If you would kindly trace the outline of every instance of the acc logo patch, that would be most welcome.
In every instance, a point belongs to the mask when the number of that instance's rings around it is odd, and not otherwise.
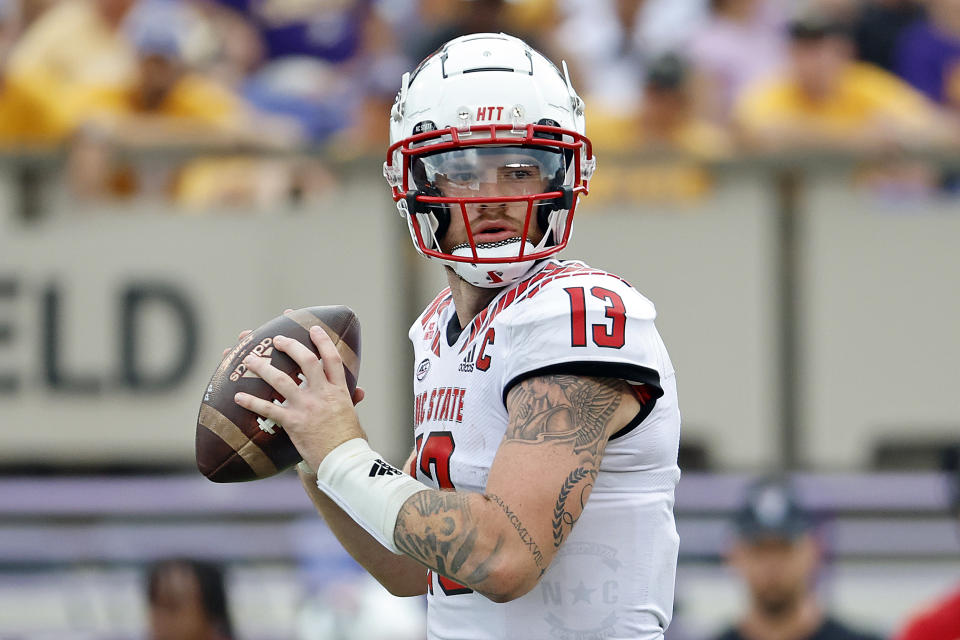
[[[419,365],[416,372],[416,379],[420,381],[424,380],[428,373],[431,367],[430,359],[424,359]]]

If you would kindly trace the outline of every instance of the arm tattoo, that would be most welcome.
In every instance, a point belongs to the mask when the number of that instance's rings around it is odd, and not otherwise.
[[[562,486],[554,509],[553,526],[554,547],[558,549],[564,539],[578,519],[580,514],[585,506],[588,495],[597,474],[596,469],[587,469],[583,467],[579,467],[568,475]],[[570,495],[581,481],[586,478],[587,482],[579,489],[579,508],[575,513],[568,510],[567,501]]]
[[[476,547],[479,533],[467,500],[467,493],[431,490],[417,493],[406,502],[399,513],[394,532],[396,546],[406,554],[442,575],[467,585],[476,585],[489,577],[492,566],[499,559],[502,540],[498,539],[492,550],[484,556]]]
[[[510,420],[505,438],[506,441],[533,443],[552,441],[573,443],[575,453],[587,452],[591,457],[598,458],[602,451],[608,424],[621,403],[622,381],[610,379],[596,379],[567,375],[553,375],[528,379],[517,385],[508,397],[508,409]]]
[[[487,494],[487,498],[496,505],[498,505],[507,517],[510,523],[516,530],[523,544],[530,553],[542,576],[546,568],[546,563],[542,553],[539,547],[526,527],[520,520],[518,515],[504,501],[501,497],[494,494]]]
[[[510,420],[505,437],[506,442],[535,443],[546,442],[571,443],[573,452],[580,457],[580,466],[570,472],[562,484],[554,507],[552,522],[554,548],[559,548],[581,515],[594,484],[605,447],[610,423],[621,403],[626,384],[623,380],[565,375],[552,375],[531,378],[518,384],[507,398]]]

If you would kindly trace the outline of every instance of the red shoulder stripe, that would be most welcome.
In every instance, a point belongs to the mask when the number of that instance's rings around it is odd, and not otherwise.
[[[439,307],[444,301],[448,301],[450,298],[450,288],[448,287],[441,291],[427,308],[421,317],[421,325],[425,328],[432,316],[440,311]]]
[[[469,336],[461,348],[461,353],[470,345],[477,336],[485,331],[500,313],[514,302],[520,299],[521,295],[534,283],[538,282],[552,273],[562,271],[567,268],[551,262],[530,278],[520,282],[517,286],[510,289],[497,303],[493,308],[488,307],[471,322]]]

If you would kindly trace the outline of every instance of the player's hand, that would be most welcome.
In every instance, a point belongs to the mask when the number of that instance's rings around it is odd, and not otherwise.
[[[302,457],[315,470],[329,452],[347,440],[366,436],[359,423],[354,406],[364,395],[362,391],[351,396],[347,387],[342,360],[332,340],[318,325],[310,329],[310,336],[320,355],[319,359],[310,349],[297,341],[283,336],[275,336],[274,347],[287,354],[297,363],[305,378],[305,384],[300,386],[289,376],[273,366],[264,358],[246,358],[244,362],[250,370],[269,384],[286,400],[283,406],[245,393],[238,393],[235,398],[237,404],[265,418],[269,418],[284,428]]]

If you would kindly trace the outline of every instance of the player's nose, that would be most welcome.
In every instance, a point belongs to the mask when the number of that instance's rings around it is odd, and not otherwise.
[[[493,201],[495,202],[468,203],[468,212],[471,218],[484,217],[492,217],[506,212],[507,203],[500,201]],[[484,198],[489,196],[480,196]]]

